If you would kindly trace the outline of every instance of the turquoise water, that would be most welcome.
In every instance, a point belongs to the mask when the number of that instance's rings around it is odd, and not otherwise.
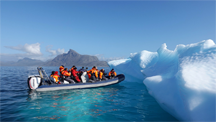
[[[37,67],[1,67],[1,74],[0,78],[1,88],[1,102],[1,121],[95,121],[154,121],[178,121],[173,117],[162,109],[155,100],[154,98],[149,95],[142,81],[134,79],[132,80],[128,80],[126,75],[126,80],[118,84],[105,87],[88,89],[66,90],[53,91],[45,92],[41,92],[29,91],[27,85],[27,81],[28,75],[38,74],[36,68]],[[58,70],[58,67],[44,67],[44,68],[48,75],[49,75],[52,70]],[[109,67],[104,69],[108,71]]]

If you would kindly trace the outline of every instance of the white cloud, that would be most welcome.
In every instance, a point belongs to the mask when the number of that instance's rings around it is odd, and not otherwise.
[[[65,53],[64,49],[51,50],[52,46],[53,45],[50,45],[46,47],[46,51],[52,54],[52,56],[54,56]]]
[[[22,59],[26,57],[33,59],[44,60],[46,60],[47,57],[43,57],[43,55],[40,50],[40,43],[37,43],[33,44],[29,44],[14,46],[6,46],[4,47],[9,48],[11,49],[21,51],[26,53],[10,54],[0,54],[1,59],[0,60],[3,61],[16,61],[20,59]]]
[[[42,53],[40,51],[40,43],[36,43],[34,44],[26,44],[23,46],[24,45],[14,46],[6,46],[4,47],[8,48],[21,51],[25,52],[30,55],[42,55]]]
[[[6,54],[8,53],[0,54],[0,61],[5,61],[3,62],[12,61],[16,61],[20,59],[22,59],[26,57],[28,58],[41,60],[44,61],[53,59],[55,56],[61,54],[65,52],[64,49],[60,49],[54,50],[50,49],[52,48],[52,46],[48,46],[46,47],[46,51],[52,54],[51,56],[45,56],[41,53],[40,48],[40,43],[37,43],[33,44],[29,44],[14,46],[6,46],[4,47],[9,48],[11,49],[21,51],[26,53]]]

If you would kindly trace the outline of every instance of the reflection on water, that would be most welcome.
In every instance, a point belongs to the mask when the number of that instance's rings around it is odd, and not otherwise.
[[[118,91],[125,88],[126,87],[117,85],[114,87],[110,86],[110,87],[97,88],[91,89],[85,89],[69,90],[51,91],[45,92],[29,91],[29,95],[27,99],[27,101],[31,103],[29,107],[27,108],[30,110],[36,110],[38,116],[34,118],[37,119],[50,120],[54,119],[59,120],[65,120],[67,117],[67,120],[73,120],[71,121],[80,120],[82,117],[82,120],[88,120],[89,117],[97,117],[102,115],[108,112],[117,111],[118,109],[119,108],[107,107],[105,106],[110,105],[116,105],[123,104],[125,103],[120,101],[116,98],[118,95]]]

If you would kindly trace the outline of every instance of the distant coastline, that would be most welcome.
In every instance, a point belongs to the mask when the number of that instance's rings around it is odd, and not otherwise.
[[[42,62],[44,61],[34,59],[26,58],[21,59],[16,62],[0,62],[0,66],[58,66],[62,65],[67,66],[72,66],[74,65],[82,67],[83,66],[88,66],[88,67],[92,66],[105,67],[109,67],[106,61],[99,61],[97,57],[95,56],[86,55],[82,55],[71,49],[68,52],[68,53],[61,54],[57,56],[53,59],[48,61]]]

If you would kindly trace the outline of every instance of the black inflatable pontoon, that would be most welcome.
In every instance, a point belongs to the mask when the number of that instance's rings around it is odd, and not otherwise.
[[[50,80],[48,76],[46,74],[42,67],[38,67],[37,70],[38,68],[39,75],[37,75],[29,76],[28,81],[27,80],[29,89],[35,90],[38,91],[45,91],[58,90],[71,89],[75,89],[90,88],[101,87],[115,84],[119,83],[125,79],[125,76],[122,74],[120,74],[115,77],[111,79],[106,80],[98,81],[92,83],[87,81],[86,83],[82,83],[68,84],[68,82],[64,81],[63,84],[54,84],[56,83],[49,84]]]

